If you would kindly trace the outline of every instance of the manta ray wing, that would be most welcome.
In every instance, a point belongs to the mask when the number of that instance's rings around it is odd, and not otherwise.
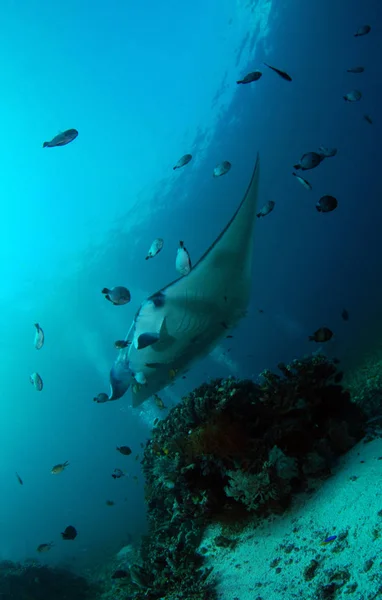
[[[258,156],[251,180],[243,199],[230,221],[215,241],[196,264],[189,274],[174,281],[146,300],[140,307],[129,335],[132,342],[128,348],[122,350],[111,372],[111,400],[121,397],[133,380],[136,373],[144,374],[145,384],[132,383],[133,406],[137,406],[169,384],[190,367],[193,363],[209,353],[226,334],[226,330],[236,325],[246,312],[250,296],[251,280],[253,232],[258,194],[259,162]]]

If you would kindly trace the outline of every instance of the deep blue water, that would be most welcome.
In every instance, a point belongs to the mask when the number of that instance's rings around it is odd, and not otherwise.
[[[36,545],[54,540],[56,547],[39,558],[48,562],[90,566],[108,557],[145,528],[143,481],[138,461],[133,460],[159,411],[149,403],[133,412],[128,395],[118,402],[102,405],[91,402],[95,394],[108,388],[108,373],[115,356],[113,341],[125,336],[141,300],[175,278],[175,254],[179,239],[183,239],[195,263],[231,217],[247,186],[257,151],[261,158],[260,204],[274,199],[275,212],[256,223],[252,299],[248,314],[230,339],[162,396],[169,405],[206,378],[233,374],[246,377],[317,349],[307,338],[319,327],[327,324],[336,336],[323,350],[351,367],[380,340],[382,188],[380,170],[382,71],[380,58],[382,9],[377,0],[302,2],[207,0],[132,3],[66,2],[64,6],[46,1],[17,3],[4,0],[0,13],[1,90],[1,263],[0,320],[2,336],[1,362],[0,443],[1,486],[0,505],[0,558],[16,560],[36,556]],[[338,147],[338,154],[304,176],[313,184],[313,192],[305,191],[291,175],[294,164],[303,153],[322,145]],[[121,284],[130,288],[133,302],[122,308],[106,303],[99,290]],[[70,126],[79,129],[78,139],[64,148],[42,149],[42,142]],[[332,214],[318,214],[314,205],[324,193],[336,196],[340,205]],[[143,260],[153,239],[159,236],[166,240],[162,253],[152,261]],[[34,322],[41,323],[47,342],[39,353],[33,348]],[[249,86],[236,86],[236,79],[260,67],[263,77]],[[212,179],[212,168],[224,159],[232,162],[231,172],[219,179]],[[70,523],[80,531],[74,543],[61,542],[59,533]],[[294,80],[290,84],[262,66],[264,60],[288,72]],[[28,382],[33,370],[42,374],[45,388],[39,395]],[[189,166],[174,173],[172,165],[187,151],[195,156]],[[364,96],[359,103],[344,103],[343,94],[359,88]],[[52,465],[69,460],[68,470],[55,478],[50,472]],[[132,457],[121,457],[114,448],[125,443],[134,448]],[[115,481],[110,476],[115,466],[125,469],[131,477]],[[366,22],[373,26],[369,36],[354,38],[354,32]],[[346,74],[347,67],[365,65],[364,74]],[[350,313],[349,323],[340,318],[344,306]],[[16,481],[15,470],[24,478],[23,487]],[[372,126],[363,119],[365,112],[373,118]],[[115,507],[106,507],[106,499],[115,500]]]

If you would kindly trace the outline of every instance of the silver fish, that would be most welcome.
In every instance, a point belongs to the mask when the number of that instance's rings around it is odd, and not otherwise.
[[[218,237],[186,277],[181,277],[160,290],[143,302],[136,314],[127,336],[133,343],[120,351],[110,373],[111,388],[109,400],[115,400],[123,396],[131,384],[132,390],[133,406],[137,406],[184,374],[191,365],[205,356],[227,335],[227,330],[221,326],[222,321],[230,328],[234,327],[246,313],[250,297],[251,285],[253,234],[258,191],[259,164],[257,160],[249,186],[236,212]],[[134,376],[138,372],[145,376],[146,382],[145,386],[135,383]],[[155,369],[145,365],[161,362],[167,367]]]
[[[173,170],[179,169],[180,168],[188,164],[192,159],[192,155],[190,154],[186,154],[180,158],[177,162],[173,168]]]
[[[152,243],[146,256],[146,260],[152,258],[158,254],[161,250],[162,249],[164,244],[164,240],[161,238],[156,238]]]
[[[365,113],[364,118],[369,124],[372,124],[373,122],[371,116],[367,114],[366,115]]]
[[[63,146],[73,141],[78,135],[78,131],[75,129],[70,129],[56,135],[52,140],[43,143],[43,148],[50,147],[54,147]]]
[[[306,180],[300,176],[293,172],[294,173],[292,173],[304,188],[308,190],[312,190],[312,185]]]
[[[315,152],[308,152],[303,155],[298,163],[294,165],[294,169],[308,170],[312,169],[316,167],[324,160],[325,156],[322,155]]]
[[[256,215],[258,218],[263,217],[267,215],[271,212],[272,212],[275,206],[275,202],[273,201],[268,201],[260,210]]]
[[[35,323],[34,325],[36,329],[34,341],[34,345],[37,350],[38,348],[38,350],[42,348],[44,344],[44,333],[42,329],[38,323]]]
[[[115,305],[123,305],[129,303],[131,299],[131,295],[129,291],[126,287],[120,286],[116,286],[110,289],[103,288],[101,293],[105,295],[105,298]]]
[[[41,376],[36,372],[35,372],[30,375],[30,381],[37,391],[41,391],[43,388],[43,382]]]
[[[223,161],[223,162],[216,166],[213,171],[213,177],[219,177],[225,174],[230,170],[232,165],[229,161]]]
[[[356,66],[358,67],[354,67],[347,69],[347,72],[350,73],[358,74],[363,73],[365,69],[364,68],[363,66]]]
[[[362,93],[358,90],[354,90],[350,92],[349,92],[343,96],[343,99],[346,101],[351,102],[355,102],[359,101],[362,97]]]
[[[179,241],[179,247],[177,251],[176,260],[176,269],[181,275],[185,276],[190,272],[191,268],[191,260],[188,252],[184,245],[183,241]]]

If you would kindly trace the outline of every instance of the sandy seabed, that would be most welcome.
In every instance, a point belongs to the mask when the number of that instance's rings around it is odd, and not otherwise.
[[[207,560],[207,566],[214,568],[211,577],[217,580],[219,600],[288,600],[296,598],[303,600],[337,600],[341,598],[352,600],[370,600],[382,597],[382,439],[378,438],[368,443],[362,441],[340,460],[331,477],[313,494],[299,496],[285,515],[268,518],[259,525],[249,525],[240,535],[235,549],[217,547],[213,540],[223,533],[219,525],[208,528],[201,544]],[[328,536],[337,536],[335,540],[326,544],[322,544]]]

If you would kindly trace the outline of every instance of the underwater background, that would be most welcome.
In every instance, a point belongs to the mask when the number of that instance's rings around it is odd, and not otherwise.
[[[344,2],[197,0],[191,3],[123,2],[16,2],[4,0],[0,10],[0,51],[2,57],[0,115],[2,131],[1,170],[2,201],[0,274],[1,374],[0,431],[0,560],[21,561],[38,556],[40,561],[81,571],[103,562],[146,530],[146,510],[140,462],[134,458],[150,435],[153,420],[162,414],[151,400],[135,410],[130,407],[129,393],[117,402],[97,405],[92,398],[108,388],[109,371],[117,353],[112,343],[126,335],[140,302],[175,278],[175,253],[182,239],[195,263],[229,220],[245,192],[258,151],[261,158],[259,206],[272,199],[276,204],[273,213],[255,224],[252,300],[248,313],[233,335],[160,396],[169,408],[200,383],[214,377],[256,377],[263,369],[318,350],[307,337],[324,324],[332,329],[335,337],[323,350],[350,369],[380,340],[382,191],[380,161],[382,73],[380,59],[382,7],[376,0]],[[308,192],[290,175],[298,158],[321,145],[338,148],[338,155],[306,175],[314,189]],[[126,284],[133,298],[127,306],[114,307],[103,298],[101,288]],[[79,130],[78,140],[63,148],[42,150],[43,141],[72,126]],[[326,193],[338,198],[338,208],[330,214],[317,213],[315,203]],[[152,262],[143,260],[153,239],[162,236],[165,248]],[[38,354],[32,346],[35,322],[42,324],[47,340]],[[260,81],[237,87],[237,79],[258,68],[264,73]],[[213,167],[228,159],[233,169],[223,178],[212,178]],[[263,66],[264,61],[287,71],[294,78],[290,84]],[[37,395],[28,378],[36,370],[44,379],[43,393]],[[74,543],[62,541],[60,533],[71,523],[79,532]],[[361,102],[345,103],[342,96],[355,88],[363,91]],[[189,152],[194,160],[182,170],[171,169],[180,156]],[[370,35],[354,38],[354,31],[367,22],[373,27]],[[69,460],[69,467],[56,478],[51,475],[52,466]],[[53,541],[52,551],[36,556],[37,545]],[[127,444],[134,452],[129,458],[118,454],[115,447]],[[130,475],[114,481],[110,475],[116,467]],[[347,69],[358,64],[366,66],[363,74],[346,73]],[[344,307],[350,314],[349,322],[340,317]]]

